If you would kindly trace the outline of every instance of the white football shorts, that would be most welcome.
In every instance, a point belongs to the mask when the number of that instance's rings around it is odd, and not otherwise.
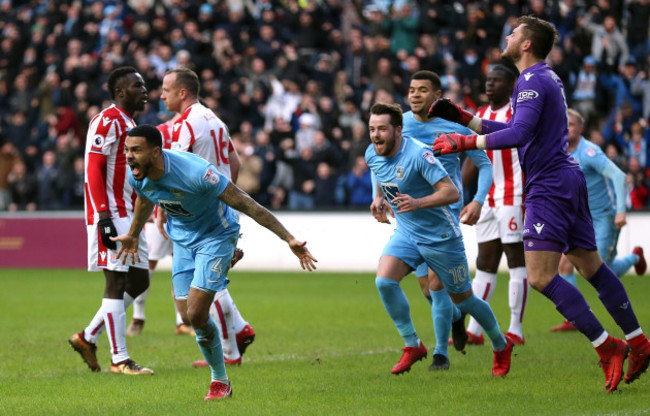
[[[108,270],[122,272],[127,272],[130,267],[134,267],[148,270],[148,258],[147,241],[144,233],[140,233],[139,242],[138,253],[140,260],[133,264],[129,255],[126,261],[126,264],[122,265],[122,259],[117,259],[117,253],[121,244],[117,242],[117,250],[111,250],[105,247],[102,242],[97,224],[87,225],[88,263],[88,271],[93,271]],[[117,231],[118,235],[126,234],[129,230],[131,225],[131,216],[122,218],[112,218],[113,223]]]
[[[501,240],[502,244],[511,244],[523,241],[523,206],[507,206],[495,207],[483,206],[480,218],[476,225],[476,234],[477,242],[481,243],[499,239]]]
[[[173,245],[171,239],[166,239],[158,229],[157,225],[153,222],[146,222],[144,229],[148,246],[149,256],[149,261],[158,261],[172,254],[172,247]]]

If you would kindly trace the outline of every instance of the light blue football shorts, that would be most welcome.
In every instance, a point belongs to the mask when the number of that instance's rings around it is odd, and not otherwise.
[[[429,266],[438,276],[447,291],[453,293],[462,293],[471,289],[471,282],[464,244],[462,238],[457,238],[429,244],[417,243],[412,240],[397,228],[384,248],[382,255],[390,255],[398,258],[415,270],[419,267],[423,267],[418,272]],[[428,273],[424,272],[416,276],[424,276]]]
[[[611,264],[616,257],[617,253],[616,247],[618,242],[620,231],[614,224],[614,214],[602,214],[597,216],[592,217],[598,251],[603,261],[608,264]]]
[[[212,295],[216,292],[225,289],[229,282],[227,275],[232,257],[239,237],[239,230],[234,233],[208,240],[198,248],[190,249],[174,244],[173,248],[172,279],[176,299],[186,300],[191,286]]]

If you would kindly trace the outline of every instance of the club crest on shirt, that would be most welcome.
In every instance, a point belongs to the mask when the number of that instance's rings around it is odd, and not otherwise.
[[[538,98],[539,94],[539,93],[533,90],[525,90],[519,92],[517,98],[517,102],[520,102],[524,101]]]
[[[173,188],[171,189],[170,190],[171,194],[176,198],[183,198],[184,196],[184,194],[182,190],[174,188]]]
[[[398,181],[399,180],[403,179],[404,175],[404,167],[400,166],[396,166],[395,171],[395,177]]]
[[[215,185],[219,183],[220,179],[217,173],[212,170],[212,169],[208,168],[204,174],[202,179],[207,182]]]
[[[595,149],[588,147],[585,152],[588,156],[593,157],[597,156],[596,155],[596,153]]]
[[[422,155],[429,164],[435,164],[436,162],[435,158],[432,152],[428,150],[427,150],[423,152]]]

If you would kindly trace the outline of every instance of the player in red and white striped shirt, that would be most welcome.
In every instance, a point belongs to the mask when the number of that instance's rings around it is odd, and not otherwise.
[[[473,292],[489,302],[494,292],[497,281],[497,273],[502,253],[506,254],[510,274],[509,291],[509,304],[511,311],[510,327],[507,334],[515,344],[524,344],[522,323],[528,296],[528,286],[524,255],[523,238],[523,176],[518,157],[517,149],[490,150],[486,151],[493,165],[493,182],[476,227],[478,247],[477,270],[472,285]],[[510,100],[516,81],[514,72],[502,65],[496,65],[489,72],[486,81],[486,91],[490,104],[480,109],[476,116],[486,119],[507,123],[513,114]],[[468,326],[469,344],[483,344],[482,328],[472,317]],[[468,159],[462,169],[466,171],[472,168]]]
[[[162,234],[157,225],[155,220],[158,212],[158,207],[156,206],[150,220],[145,224],[144,231],[148,245],[149,265],[149,277],[152,278],[159,261],[172,254],[172,242]],[[134,300],[133,305],[133,318],[127,329],[127,336],[137,336],[142,332],[146,318],[145,310],[149,289],[147,289]],[[175,114],[171,119],[157,126],[162,136],[164,149],[171,149],[172,139],[173,124],[181,115]],[[178,335],[188,335],[195,336],[194,332],[190,326],[184,323],[174,298],[174,302],[176,321],[176,326],[175,333]],[[174,292],[172,287],[172,298]]]
[[[142,76],[133,67],[120,67],[111,72],[107,81],[110,96],[114,103],[92,119],[87,133],[85,156],[85,205],[88,240],[88,271],[103,271],[106,282],[102,304],[87,328],[69,338],[69,343],[82,357],[92,371],[101,371],[95,354],[97,338],[106,328],[111,352],[111,372],[136,375],[141,374],[153,374],[152,370],[141,367],[130,359],[126,346],[126,319],[125,308],[132,303],[134,298],[147,289],[149,282],[146,240],[142,235],[139,244],[140,262],[130,266],[122,264],[117,257],[118,245],[109,238],[128,232],[131,223],[136,195],[128,181],[124,146],[127,132],[134,127],[133,114],[144,109],[148,95]]]
[[[163,80],[161,100],[163,99],[169,111],[174,111],[181,114],[180,118],[174,123],[172,131],[172,149],[191,152],[199,155],[215,166],[219,172],[236,183],[240,162],[238,155],[231,141],[227,127],[212,111],[199,102],[200,83],[197,75],[191,69],[179,68],[167,72]],[[241,356],[254,339],[255,333],[250,324],[243,319],[229,293],[228,288],[216,293],[210,312],[219,328],[226,365],[241,365]],[[241,257],[237,257],[240,253],[235,252],[232,266]],[[195,366],[208,365],[202,360],[194,363]]]

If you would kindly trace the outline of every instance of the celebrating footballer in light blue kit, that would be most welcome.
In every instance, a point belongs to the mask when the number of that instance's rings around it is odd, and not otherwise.
[[[195,154],[162,149],[161,133],[153,126],[143,125],[130,130],[125,145],[126,160],[130,167],[129,181],[138,195],[133,220],[129,232],[112,239],[122,243],[118,255],[124,264],[130,254],[132,262],[137,258],[137,239],[155,204],[167,212],[167,233],[174,243],[174,255],[172,271],[174,287],[180,311],[185,322],[192,325],[195,330],[197,343],[211,371],[212,381],[205,400],[225,399],[233,394],[225,369],[223,352],[217,327],[209,312],[215,293],[225,288],[228,282],[227,275],[238,236],[239,225],[233,208],[246,214],[288,243],[290,248],[299,259],[303,269],[313,270],[315,260],[302,242],[297,241],[272,214],[235,186],[210,163]]]
[[[610,267],[617,276],[621,276],[627,272],[629,268],[638,263],[639,255],[633,254],[620,258],[616,258],[617,250],[616,251],[620,229],[615,222],[616,215],[621,214],[625,215],[626,208],[625,203],[626,194],[625,175],[604,153],[600,147],[580,136],[577,143],[570,154],[580,165],[586,180],[590,213],[593,219],[596,241],[600,256]],[[569,138],[569,150],[571,150],[571,138]],[[576,117],[570,113],[569,118]]]
[[[506,37],[507,46],[502,56],[514,62],[521,73],[513,95],[513,118],[506,124],[476,118],[450,102],[435,102],[429,113],[466,125],[476,132],[479,136],[447,135],[436,138],[433,149],[443,154],[476,148],[491,149],[517,147],[520,161],[526,180],[526,217],[524,223],[524,237],[527,271],[530,284],[553,302],[560,313],[591,341],[599,355],[606,380],[605,390],[610,393],[616,389],[622,378],[624,361],[629,346],[631,353],[625,380],[629,384],[646,371],[650,362],[650,343],[643,333],[624,288],[619,279],[601,259],[597,251],[592,219],[588,207],[587,186],[580,167],[568,154],[568,119],[564,88],[560,79],[544,61],[559,34],[549,22],[530,16],[523,16],[518,19],[511,35]],[[599,298],[624,333],[627,343],[611,336],[605,331],[580,292],[558,275],[558,266],[563,252],[599,294]]]
[[[176,299],[186,300],[189,293],[190,285],[197,288],[216,292],[224,288],[227,283],[226,275],[239,233],[239,224],[235,212],[218,198],[230,181],[217,171],[215,167],[199,156],[186,152],[164,150],[165,173],[160,180],[152,180],[145,178],[139,181],[134,179],[133,173],[129,171],[129,181],[138,195],[144,196],[164,209],[168,217],[166,230],[169,236],[176,245],[173,260],[173,280]],[[194,274],[195,268],[203,272]]]
[[[369,127],[372,144],[366,151],[366,162],[375,175],[382,194],[377,195],[371,206],[371,213],[381,222],[386,222],[384,207],[384,196],[396,217],[397,227],[383,251],[378,268],[376,282],[383,304],[406,344],[402,358],[392,369],[393,375],[409,371],[412,364],[427,356],[427,350],[417,336],[410,315],[410,306],[398,282],[424,261],[437,275],[458,307],[473,316],[481,323],[492,340],[495,352],[493,375],[503,377],[509,370],[512,345],[500,332],[499,327],[489,305],[472,294],[468,266],[458,219],[446,205],[458,201],[458,192],[444,169],[434,156],[430,147],[413,139],[401,136],[402,120],[401,108],[393,105],[375,104],[371,109]]]
[[[434,351],[434,363],[430,368],[435,369],[437,366],[435,361],[444,362],[444,367],[448,368],[448,338],[453,322],[462,327],[462,332],[454,331],[455,348],[463,351],[467,336],[464,329],[464,316],[458,308],[454,306],[445,290],[439,286],[427,288],[430,296],[432,316],[436,338],[436,345]],[[446,133],[472,134],[468,128],[441,118],[436,118],[426,121],[419,121],[412,110],[403,114],[403,136],[416,138],[430,147],[436,137]],[[480,150],[472,150],[465,153],[472,160],[479,170],[479,176],[477,190],[473,200],[479,205],[479,214],[491,185],[493,172],[491,163],[485,152]],[[437,158],[448,173],[450,178],[458,190],[460,195],[459,201],[448,206],[451,215],[457,218],[461,218],[461,211],[464,205],[463,200],[463,187],[461,175],[461,164],[458,154],[447,154]],[[428,274],[428,267],[426,263],[422,263],[415,269],[415,274],[418,279],[426,278]],[[444,357],[436,357],[438,354]],[[477,217],[471,224],[475,223]]]

